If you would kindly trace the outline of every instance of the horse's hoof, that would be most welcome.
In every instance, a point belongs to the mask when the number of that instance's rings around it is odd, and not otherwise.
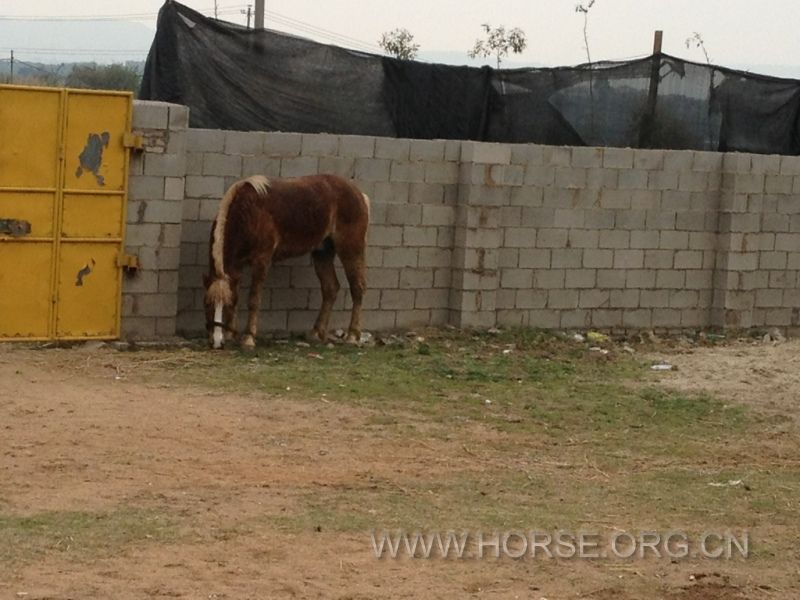
[[[326,332],[317,330],[318,329],[313,329],[308,333],[306,337],[307,341],[312,343],[316,343],[320,342],[324,343],[327,341],[328,337]]]
[[[255,341],[252,335],[246,335],[243,339],[241,345],[243,349],[247,351],[251,351],[255,349]]]

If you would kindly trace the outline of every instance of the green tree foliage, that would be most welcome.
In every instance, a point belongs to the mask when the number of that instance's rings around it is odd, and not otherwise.
[[[387,53],[400,59],[411,60],[415,59],[419,49],[419,45],[414,43],[414,36],[406,29],[400,28],[391,31],[383,33],[381,39],[378,43]]]
[[[497,67],[500,67],[502,59],[512,52],[516,54],[521,53],[527,45],[526,37],[524,31],[519,28],[514,28],[508,31],[502,25],[494,29],[488,24],[483,24],[482,27],[486,35],[485,39],[477,39],[472,50],[468,51],[468,56],[472,58],[495,56],[497,61]]]
[[[137,91],[139,87],[140,77],[138,73],[134,68],[120,64],[105,65],[89,64],[87,65],[76,65],[65,81],[67,87],[95,89],[120,90]]]

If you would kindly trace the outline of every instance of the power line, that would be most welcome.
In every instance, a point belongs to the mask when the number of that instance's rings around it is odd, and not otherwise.
[[[271,11],[266,11],[267,17],[282,24],[291,28],[344,44],[356,46],[371,52],[381,52],[382,50],[377,45],[326,29],[316,26],[312,24]]]
[[[5,21],[17,20],[18,21],[84,21],[145,20],[153,18],[157,16],[158,12],[144,12],[142,13],[92,15],[6,15],[0,16],[0,20]],[[237,5],[230,5],[218,7],[217,14],[233,14],[241,8],[246,6],[244,3]],[[205,13],[205,12],[214,13],[216,7],[212,7],[198,10],[198,12]]]

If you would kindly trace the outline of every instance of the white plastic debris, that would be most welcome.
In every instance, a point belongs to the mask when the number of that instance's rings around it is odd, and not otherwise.
[[[672,371],[676,369],[672,364],[665,362],[660,362],[662,363],[657,363],[651,366],[651,370],[656,371]]]

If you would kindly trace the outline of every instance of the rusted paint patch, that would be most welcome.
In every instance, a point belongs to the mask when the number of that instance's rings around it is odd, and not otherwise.
[[[87,143],[83,150],[79,156],[80,165],[76,171],[76,177],[80,178],[85,170],[91,172],[96,178],[98,185],[105,185],[104,177],[99,173],[102,163],[103,151],[108,146],[110,138],[110,133],[106,131],[99,134],[95,133],[89,133]]]
[[[13,236],[22,236],[30,234],[32,229],[30,222],[22,220],[0,218],[0,234],[9,234]]]
[[[83,279],[87,276],[92,272],[93,268],[96,264],[95,260],[93,258],[89,260],[91,264],[88,263],[81,268],[78,272],[76,278],[75,286],[83,286]]]

